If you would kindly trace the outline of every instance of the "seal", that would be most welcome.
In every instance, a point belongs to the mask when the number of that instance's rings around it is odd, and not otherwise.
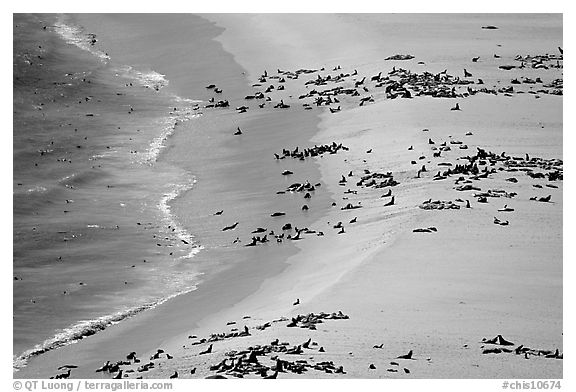
[[[99,368],[94,371],[96,372],[101,372],[108,371],[110,367],[110,361],[106,361],[106,363],[102,366]]]
[[[222,229],[222,231],[226,231],[235,229],[239,223],[240,222],[235,222],[233,225],[227,226]]]
[[[399,359],[412,359],[413,352],[411,349],[407,354],[396,357]]]
[[[213,344],[209,344],[211,345],[205,350],[199,353],[199,355],[202,355],[212,353]]]
[[[384,205],[385,206],[390,206],[395,204],[395,198],[393,195],[392,198],[389,202]]]
[[[67,372],[58,374],[50,378],[59,379],[65,379],[69,378],[71,373],[71,369],[69,368],[68,367]]]

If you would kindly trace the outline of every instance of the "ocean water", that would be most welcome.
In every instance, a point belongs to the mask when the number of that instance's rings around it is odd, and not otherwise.
[[[181,125],[200,116],[196,100],[176,94],[166,77],[149,66],[116,60],[74,17],[62,15],[16,15],[14,19],[13,190],[13,289],[13,349],[15,370],[24,365],[30,357],[72,343],[177,295],[194,290],[200,278],[193,260],[201,248],[172,212],[171,203],[193,188],[197,179],[189,172],[159,160],[170,138]]]

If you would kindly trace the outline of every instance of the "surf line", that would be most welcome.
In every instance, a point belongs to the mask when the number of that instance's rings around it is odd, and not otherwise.
[[[163,298],[156,299],[147,303],[129,308],[109,315],[102,316],[92,320],[85,320],[64,329],[60,332],[31,349],[27,350],[13,359],[13,372],[16,372],[27,365],[29,359],[55,349],[75,343],[82,339],[102,331],[109,327],[149,309],[152,309],[180,295],[194,291],[197,287],[195,285]]]

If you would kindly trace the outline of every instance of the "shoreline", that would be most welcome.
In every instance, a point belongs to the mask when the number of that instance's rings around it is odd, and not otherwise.
[[[170,96],[147,90],[141,75],[133,72],[116,73],[115,63],[102,62],[98,49],[80,47],[86,34],[72,27],[66,41],[59,36],[66,25],[55,15],[20,16],[13,22],[22,24],[15,33],[15,66],[19,67],[15,73],[14,132],[14,283],[14,356],[51,348],[97,331],[107,320],[118,319],[173,293],[177,281],[164,286],[163,277],[169,272],[170,264],[160,271],[157,266],[166,260],[166,245],[175,244],[173,254],[180,252],[179,239],[160,225],[144,229],[135,222],[149,222],[166,213],[158,209],[156,203],[164,192],[163,185],[154,182],[149,173],[177,182],[180,174],[165,167],[149,168],[150,151],[159,146],[147,144],[167,123],[185,116],[167,114],[174,102]],[[150,241],[163,235],[162,248]],[[38,61],[25,61],[38,52]],[[33,192],[22,190],[36,184]],[[41,22],[51,27],[46,31]],[[144,212],[144,205],[152,207]]]
[[[149,310],[140,315],[125,320],[120,324],[111,326],[104,331],[77,344],[66,346],[52,352],[43,354],[41,358],[35,358],[28,367],[18,371],[19,376],[26,377],[48,374],[51,364],[56,359],[71,357],[75,359],[87,358],[85,351],[91,352],[95,358],[92,363],[102,362],[105,356],[115,355],[118,349],[115,342],[122,341],[124,346],[141,347],[142,337],[152,332],[157,334],[158,338],[144,345],[150,350],[157,344],[162,344],[162,336],[168,336],[177,330],[184,331],[194,325],[190,320],[179,320],[176,315],[181,311],[177,309],[189,308],[189,302],[197,307],[193,320],[203,313],[214,312],[215,303],[208,307],[200,302],[211,301],[217,294],[222,292],[221,287],[230,282],[233,276],[240,274],[246,277],[244,282],[236,288],[237,292],[228,298],[220,299],[220,307],[224,308],[243,295],[242,293],[252,289],[254,279],[258,282],[271,275],[279,272],[283,266],[282,255],[295,252],[289,247],[285,247],[280,251],[272,249],[259,251],[270,256],[258,256],[261,260],[254,265],[244,265],[241,261],[233,265],[231,269],[224,270],[231,267],[225,265],[226,261],[233,255],[233,250],[223,250],[224,254],[217,247],[210,249],[213,242],[222,242],[222,236],[217,234],[215,238],[202,238],[202,232],[195,236],[207,242],[208,248],[193,258],[193,262],[199,265],[200,274],[214,269],[215,265],[207,265],[207,261],[214,252],[221,252],[218,257],[222,259],[222,267],[216,267],[219,272],[215,272],[213,278],[207,279],[202,277],[197,289],[190,293],[187,300],[185,295],[170,300],[170,308],[166,309],[166,304],[158,308]],[[177,139],[185,137],[196,128],[204,126],[204,132],[219,132],[232,126],[228,115],[215,113],[204,115],[185,124],[181,124],[180,129],[171,137],[169,146],[164,150],[162,160],[171,165],[177,165],[181,162],[174,162],[172,155],[179,155],[174,150],[179,143]],[[191,196],[202,195],[202,189],[206,186],[210,187],[208,179],[202,177],[202,173],[193,173],[200,178],[191,191]],[[185,226],[189,228],[187,219],[178,214],[179,205],[187,197],[178,197],[170,203],[180,220],[185,221]],[[163,321],[165,316],[172,319],[170,323],[173,328],[164,328],[165,321],[149,322],[156,317]],[[277,260],[278,266],[271,268],[266,258],[273,257]],[[292,116],[287,116],[284,121],[286,126],[293,122]],[[252,258],[247,248],[242,259]],[[230,138],[227,130],[221,139],[226,144],[225,140]],[[267,153],[266,160],[273,163],[273,156]],[[140,329],[139,333],[131,337],[133,328]],[[207,124],[216,118],[216,125]],[[251,271],[253,271],[254,278],[247,278]],[[265,120],[263,125],[258,125],[264,133]],[[278,115],[272,112],[269,117],[273,118]],[[197,208],[207,212],[203,205]],[[216,228],[212,227],[210,232],[216,232]],[[257,204],[251,208],[260,208]],[[296,217],[296,223],[302,219]],[[193,164],[186,168],[193,169]],[[247,119],[241,119],[243,124]],[[198,231],[191,230],[194,234]],[[313,174],[307,171],[303,173]]]

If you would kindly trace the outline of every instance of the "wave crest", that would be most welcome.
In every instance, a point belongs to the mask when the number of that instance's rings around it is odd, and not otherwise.
[[[110,60],[110,56],[104,52],[94,47],[95,37],[93,34],[87,33],[79,26],[64,23],[64,20],[58,20],[53,27],[54,31],[61,36],[66,43],[74,45],[83,50],[91,53],[105,63]]]
[[[195,290],[197,286],[193,286],[179,292],[164,298],[154,300],[150,302],[108,315],[102,316],[92,320],[85,320],[66,328],[54,336],[31,349],[26,351],[13,359],[13,371],[15,372],[24,367],[30,358],[67,345],[75,343],[84,338],[95,334],[105,329],[126,319],[134,316],[142,312],[153,308],[175,297]]]

